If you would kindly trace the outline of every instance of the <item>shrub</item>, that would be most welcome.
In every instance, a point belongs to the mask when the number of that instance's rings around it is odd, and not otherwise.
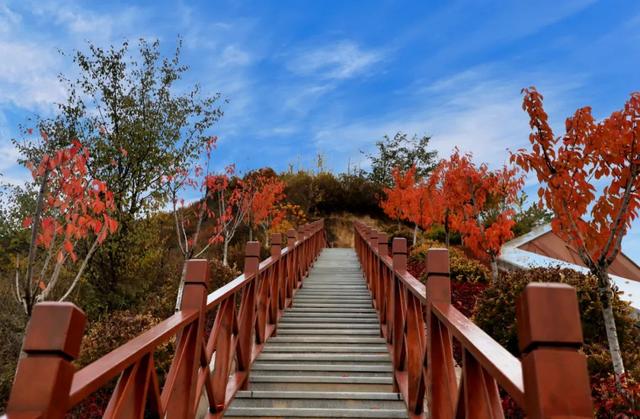
[[[585,345],[583,349],[588,358],[589,369],[592,374],[603,374],[612,371],[611,361],[608,355],[606,335],[604,327],[600,304],[597,297],[597,279],[590,275],[585,275],[570,269],[552,268],[537,268],[533,269],[513,271],[502,274],[499,280],[491,282],[479,299],[474,318],[476,323],[513,354],[518,355],[517,334],[515,320],[515,302],[529,282],[559,282],[568,284],[576,288],[578,299]],[[625,365],[629,374],[637,379],[640,375],[640,354],[637,349],[640,345],[640,331],[637,327],[630,306],[615,296],[613,300],[614,314]]]
[[[604,417],[617,418],[624,419],[622,418],[640,417],[640,383],[632,378],[628,377],[624,377],[618,390],[614,375],[609,375],[604,378],[597,378],[592,381],[592,396],[594,403],[595,416],[599,418]]]
[[[444,226],[440,224],[436,224],[430,229],[424,233],[426,238],[429,240],[445,243],[446,241],[446,235],[445,231]],[[462,241],[461,240],[461,235],[457,232],[450,230],[449,237],[451,245],[460,245]]]
[[[490,274],[487,268],[480,262],[465,255],[463,251],[453,247],[449,247],[450,271],[451,279],[459,282],[482,283],[487,283],[490,278]],[[444,243],[432,241],[427,241],[411,249],[410,259],[409,263],[415,265],[421,264],[422,269],[417,273],[420,278],[423,273],[427,249],[438,247],[445,248]]]

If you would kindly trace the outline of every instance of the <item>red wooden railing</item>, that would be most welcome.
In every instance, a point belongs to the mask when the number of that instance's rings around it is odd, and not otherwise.
[[[76,372],[72,362],[78,356],[86,319],[82,311],[70,303],[43,303],[36,305],[27,330],[23,349],[26,355],[19,362],[5,417],[9,419],[42,418],[52,419],[63,418],[65,413],[112,380],[119,377],[103,417],[108,418],[142,418],[145,414],[163,418],[194,418],[204,392],[208,398],[209,418],[221,417],[238,390],[246,388],[252,363],[261,351],[266,340],[277,333],[277,323],[327,240],[322,219],[287,233],[286,248],[282,249],[282,235],[274,234],[271,238],[271,256],[259,263],[259,242],[248,242],[246,248],[244,273],[207,296],[209,269],[207,260],[191,260],[187,262],[186,278],[180,311],[122,346]],[[157,347],[175,338],[175,354],[161,389],[154,366],[154,352]],[[216,310],[213,329],[207,334],[205,326],[207,313]]]
[[[585,355],[578,351],[582,343],[582,332],[575,289],[567,285],[534,283],[528,285],[518,301],[517,324],[521,360],[515,357],[451,305],[448,252],[445,248],[428,250],[426,261],[426,286],[407,272],[407,239],[394,238],[390,256],[387,236],[357,221],[354,225],[355,246],[381,322],[381,334],[387,341],[394,368],[394,386],[404,397],[410,417],[424,417],[427,411],[432,418],[504,418],[499,387],[508,393],[530,418],[584,418],[593,416]],[[462,349],[461,380],[457,379],[452,340],[458,341]]]

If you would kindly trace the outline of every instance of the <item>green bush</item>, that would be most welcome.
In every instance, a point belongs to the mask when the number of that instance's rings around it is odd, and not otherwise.
[[[429,230],[424,233],[424,236],[429,240],[445,243],[446,241],[446,235],[445,231],[444,226],[440,224],[437,224],[432,226]],[[450,242],[450,245],[460,245],[462,241],[461,240],[461,235],[457,232],[450,230],[449,238]]]
[[[452,279],[460,282],[483,283],[487,283],[490,278],[490,274],[487,268],[480,262],[474,259],[467,257],[462,250],[454,247],[449,247],[450,271],[450,275]],[[423,263],[425,259],[427,250],[431,248],[442,248],[446,247],[442,242],[426,241],[411,250],[410,259],[413,263]]]
[[[578,299],[585,345],[583,349],[588,358],[589,371],[595,375],[611,373],[612,368],[600,304],[597,297],[597,279],[590,275],[585,275],[570,269],[552,268],[536,268],[528,270],[521,270],[503,273],[497,281],[493,281],[479,298],[474,318],[475,323],[489,334],[512,353],[518,356],[517,333],[515,319],[515,305],[517,299],[529,282],[559,282],[571,285],[576,288]],[[640,331],[637,327],[630,306],[615,296],[613,303],[614,315],[624,360],[628,372],[636,378],[640,377],[640,354],[637,349],[640,345]]]

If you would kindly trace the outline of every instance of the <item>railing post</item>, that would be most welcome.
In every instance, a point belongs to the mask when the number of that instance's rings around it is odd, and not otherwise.
[[[257,277],[259,261],[259,243],[255,241],[247,242],[245,249],[244,272],[245,277],[253,277],[255,278],[246,285],[243,291],[240,312],[238,342],[238,348],[239,352],[238,361],[238,371],[245,374],[242,385],[240,389],[245,390],[248,388],[251,360],[254,344],[254,334],[256,319],[256,301]]]
[[[200,395],[196,393],[198,370],[200,365],[204,328],[205,310],[209,278],[209,267],[207,259],[194,259],[186,261],[185,281],[181,301],[181,310],[195,309],[199,311],[199,317],[195,322],[189,325],[178,335],[176,345],[176,352],[184,356],[174,358],[168,375],[178,377],[168,400],[166,413],[167,417],[190,417],[194,415]]]
[[[283,267],[281,262],[282,242],[282,235],[279,233],[273,233],[271,236],[271,243],[270,252],[271,256],[274,260],[273,271],[273,278],[271,279],[270,302],[270,323],[274,325],[274,330],[272,335],[276,337],[277,331],[277,327],[280,311],[284,309],[286,292],[285,288],[283,285]]]
[[[405,314],[402,307],[401,296],[404,290],[400,288],[400,283],[396,277],[396,273],[402,273],[406,272],[407,266],[407,244],[405,238],[394,238],[392,244],[392,255],[393,277],[391,281],[393,294],[392,304],[393,322],[393,334],[391,342],[392,346],[392,360],[395,371],[404,371],[405,358],[404,347]],[[397,377],[394,373],[393,387],[395,392],[399,390],[399,384],[397,381]]]
[[[72,303],[40,303],[35,306],[26,331],[23,350],[27,355],[19,361],[6,410],[8,417],[28,417],[21,414],[49,419],[63,418],[67,409],[70,389],[75,369],[72,362],[79,355],[80,347],[86,321],[86,315]]]
[[[455,406],[457,395],[457,384],[455,375],[451,336],[447,328],[440,323],[431,309],[433,303],[451,304],[451,290],[449,274],[449,258],[447,249],[431,249],[427,251],[426,262],[426,293],[427,305],[426,309],[427,325],[426,358],[426,391],[431,417],[448,419],[454,416]]]
[[[565,284],[547,283],[531,283],[526,287],[517,304],[517,320],[519,347],[522,354],[522,362],[525,396],[525,408],[528,418],[539,419],[556,417],[571,418],[593,417],[593,410],[585,355],[579,352],[583,339],[577,297],[574,288]]]

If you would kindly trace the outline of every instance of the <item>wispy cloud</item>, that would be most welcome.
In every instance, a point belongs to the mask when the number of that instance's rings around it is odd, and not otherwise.
[[[381,51],[368,51],[363,49],[352,41],[341,41],[336,43],[323,46],[322,47],[303,51],[295,55],[287,64],[289,70],[299,75],[308,76],[314,76],[323,79],[333,79],[342,80],[352,78],[364,74],[383,59],[384,55]]]
[[[360,160],[360,165],[367,166],[359,151],[371,149],[376,141],[386,134],[391,135],[398,131],[420,135],[428,135],[432,137],[430,145],[444,158],[457,146],[463,151],[472,152],[478,161],[487,162],[494,168],[508,161],[508,149],[513,150],[526,145],[529,131],[527,116],[521,109],[521,88],[526,85],[526,78],[506,78],[495,74],[490,67],[483,66],[466,70],[447,78],[437,80],[422,86],[416,85],[400,93],[407,95],[411,93],[413,97],[407,98],[406,103],[384,117],[368,118],[336,124],[322,123],[316,130],[315,141],[319,150],[332,151],[333,159],[340,159],[344,166],[348,160]],[[549,100],[548,110],[552,114],[566,105],[570,92],[580,86],[580,76],[572,83],[563,83],[552,79],[540,80],[540,87]]]

